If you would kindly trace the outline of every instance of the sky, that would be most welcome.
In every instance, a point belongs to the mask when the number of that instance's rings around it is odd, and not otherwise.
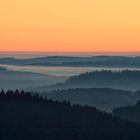
[[[1,0],[0,3],[0,52],[12,51],[15,52],[140,52],[140,0]]]

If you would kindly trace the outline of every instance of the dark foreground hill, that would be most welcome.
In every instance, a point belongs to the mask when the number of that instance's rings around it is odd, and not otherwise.
[[[135,105],[119,107],[113,109],[113,114],[120,117],[124,119],[128,119],[128,120],[140,123],[140,101],[138,101]]]
[[[104,112],[98,111],[96,108],[87,106],[81,107],[83,106],[75,105],[71,106],[69,102],[64,102],[66,101],[60,102],[48,101],[42,98],[37,95],[33,96],[29,93],[21,92],[20,94],[17,90],[16,92],[8,91],[6,94],[2,91],[0,94],[0,140],[140,140],[140,125],[126,121],[120,119]]]

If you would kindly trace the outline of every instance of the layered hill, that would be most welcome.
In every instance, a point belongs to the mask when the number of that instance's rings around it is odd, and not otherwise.
[[[133,68],[140,68],[140,57],[135,57],[117,56],[100,56],[84,57],[60,56],[51,56],[47,57],[41,57],[26,59],[7,58],[0,58],[0,64],[17,65],[33,65],[50,66],[68,66],[81,67],[85,66],[100,67],[124,67],[124,68],[128,67]]]
[[[1,67],[0,68],[0,89],[4,89],[8,90],[9,89],[18,89],[32,87],[36,87],[44,85],[49,85],[54,84],[58,82],[62,82],[67,78],[63,77],[57,77],[44,74],[35,73],[27,72],[21,72],[9,70],[5,69],[7,68]]]
[[[35,88],[29,88],[29,90],[37,91],[42,92],[54,90],[60,89],[77,88],[111,88],[115,89],[128,90],[133,91],[140,90],[140,71],[133,71],[127,70],[115,72],[111,71],[101,70],[103,71],[99,71],[89,72],[85,73],[73,76],[72,76],[66,80],[66,81],[62,83],[58,83],[50,86],[43,86]]]

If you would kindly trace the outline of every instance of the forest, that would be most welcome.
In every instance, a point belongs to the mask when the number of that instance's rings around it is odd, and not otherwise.
[[[113,109],[113,113],[114,115],[119,117],[123,119],[127,119],[127,120],[135,122],[140,123],[140,101],[136,101],[138,102],[134,105],[129,105],[125,106],[117,107]]]
[[[54,90],[49,92],[45,92],[41,94],[44,96],[47,96],[49,100],[50,99],[60,101],[65,100],[69,100],[74,104],[86,105],[95,106],[99,109],[107,111],[112,111],[112,109],[119,106],[133,105],[138,101],[136,100],[140,100],[140,91],[134,92],[129,91],[125,90],[120,90],[108,88],[77,88],[73,89],[69,88],[69,89],[58,90]]]
[[[98,110],[94,107],[88,106],[87,105],[83,106],[76,104],[71,105],[70,101],[63,101],[61,102],[57,101],[53,101],[42,97],[37,94],[34,94],[30,92],[18,91],[19,90],[13,91],[9,90],[5,92],[3,89],[0,93],[0,135],[0,140],[40,140],[38,139],[47,140],[140,140],[140,125],[129,121],[120,119],[120,118],[108,113]]]
[[[33,88],[28,88],[33,91],[37,91],[41,92],[54,90],[61,89],[78,88],[109,88],[133,91],[140,90],[139,86],[140,80],[140,71],[138,70],[122,70],[118,71],[106,70],[100,70],[102,71],[97,70],[97,71],[88,72],[79,74],[77,75],[71,76],[63,82],[58,82],[57,84],[53,84],[48,86],[47,84],[46,86],[44,85],[39,87]]]
[[[118,71],[114,71],[108,70],[110,71],[103,70],[101,71],[99,71],[89,72],[77,75],[70,77],[67,81],[66,79],[65,85],[70,85],[74,87],[78,86],[81,87],[97,87],[102,88],[106,87],[118,89],[134,90],[138,90],[139,89],[140,77],[140,71],[132,70],[134,71],[128,70]]]

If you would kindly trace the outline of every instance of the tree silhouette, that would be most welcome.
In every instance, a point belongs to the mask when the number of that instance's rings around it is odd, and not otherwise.
[[[6,93],[2,90],[0,93],[0,140],[21,140],[19,139],[26,140],[36,140],[40,139],[47,140],[106,140],[104,139],[111,140],[136,140],[140,139],[140,125],[130,122],[121,119],[105,112],[100,111],[93,107],[89,106],[71,105],[70,101],[64,101],[60,102],[56,101],[48,100],[30,92],[18,91],[19,90],[14,91],[8,90]]]

